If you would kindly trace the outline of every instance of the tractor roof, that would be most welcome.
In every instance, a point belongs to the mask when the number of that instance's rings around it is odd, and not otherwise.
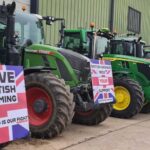
[[[138,38],[139,37],[133,36],[127,36],[125,37],[117,36],[112,40],[117,41],[122,41],[131,42],[136,40],[137,42]],[[143,40],[139,41],[144,44],[145,44],[145,41],[141,41]]]
[[[35,14],[21,13],[15,13],[16,16],[19,17],[33,19],[42,19],[42,16]]]

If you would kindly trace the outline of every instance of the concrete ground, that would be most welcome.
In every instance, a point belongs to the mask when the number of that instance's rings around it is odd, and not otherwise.
[[[21,141],[14,142],[5,148],[5,150],[150,150],[150,114],[140,114],[135,117],[131,119],[125,119],[109,118],[104,122],[97,126],[84,126],[72,124],[72,125],[68,127],[68,129],[59,136],[53,139],[49,140],[47,140],[31,139],[31,141],[23,140],[19,140]]]

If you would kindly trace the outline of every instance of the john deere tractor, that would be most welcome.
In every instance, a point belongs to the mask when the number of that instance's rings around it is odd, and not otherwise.
[[[71,30],[64,30],[64,36],[63,40],[62,47],[75,51],[91,58],[111,60],[113,72],[115,88],[116,102],[113,106],[112,116],[123,118],[129,118],[135,115],[141,111],[144,112],[150,111],[150,92],[149,94],[150,86],[150,80],[149,75],[150,67],[150,62],[140,57],[143,57],[143,48],[144,42],[140,41],[142,38],[122,42],[122,40],[120,41],[113,40],[113,35],[106,29],[97,30],[91,29],[93,30],[81,29],[75,29]],[[116,45],[116,41],[117,43],[117,48]]]
[[[0,64],[19,66],[19,65],[24,66],[24,70],[26,89],[28,107],[29,115],[30,128],[33,136],[37,137],[46,138],[53,137],[57,135],[62,132],[71,121],[74,113],[74,107],[73,96],[70,91],[70,89],[65,83],[63,79],[59,79],[56,75],[58,74],[57,69],[54,65],[50,66],[42,65],[46,63],[45,54],[39,54],[42,56],[38,59],[41,61],[41,64],[33,65],[36,64],[38,61],[37,57],[39,57],[36,53],[31,56],[24,52],[24,48],[28,45],[30,41],[25,42],[25,38],[32,34],[32,40],[40,43],[42,39],[42,34],[38,35],[42,32],[41,23],[36,16],[28,15],[24,18],[24,16],[14,15],[15,7],[15,1],[11,4],[5,5],[6,4],[0,5]],[[64,61],[67,61],[55,50],[54,50],[47,53],[48,56],[52,54],[53,56],[52,60],[57,58],[59,62],[63,64]],[[19,28],[19,31],[25,36],[18,37],[17,33],[15,32],[15,28]],[[36,45],[33,47],[38,47],[38,49],[47,49],[46,45],[42,47]],[[23,45],[19,45],[18,40],[20,38],[24,41]],[[24,19],[26,18],[30,22],[28,23]],[[30,65],[30,59],[34,61]],[[1,144],[0,146],[2,147],[6,144]],[[53,72],[55,69],[56,73],[54,75]],[[30,30],[27,29],[32,26]],[[51,62],[55,64],[55,61]],[[20,23],[19,21],[18,17],[20,19]]]
[[[138,72],[142,73],[147,79],[145,80],[142,79],[142,77],[140,81],[137,77],[138,82],[142,85],[142,87],[146,99],[145,102],[143,109],[140,111],[144,113],[149,113],[150,111],[149,95],[147,90],[149,90],[149,84],[145,84],[149,82],[149,77],[148,72],[149,68],[149,64],[147,61],[150,57],[150,52],[147,45],[146,47],[146,45],[145,41],[141,41],[142,37],[138,37],[133,34],[126,34],[128,35],[120,36],[116,36],[110,40],[109,46],[110,45],[109,49],[109,53],[112,54],[117,55],[121,55],[121,57],[123,57],[122,55],[125,55],[125,59],[128,61],[132,60],[134,58],[137,60],[137,67]],[[143,63],[141,64],[138,63],[138,62],[143,61]],[[108,55],[104,55],[107,57],[107,56],[109,57]],[[131,59],[130,57],[131,55]],[[112,58],[112,55],[111,56]],[[141,58],[143,59],[140,59]]]
[[[1,46],[3,47],[1,53],[1,64],[5,64],[22,65],[24,68],[25,80],[26,86],[27,100],[29,115],[30,128],[33,136],[42,138],[46,138],[53,137],[61,133],[64,128],[70,123],[73,116],[73,121],[77,123],[89,125],[94,125],[99,123],[103,121],[110,115],[112,108],[111,103],[99,104],[94,104],[90,74],[90,67],[88,58],[80,54],[63,49],[46,45],[44,43],[43,20],[49,25],[53,22],[62,19],[60,18],[55,18],[47,16],[43,17],[39,15],[22,13],[13,15],[7,14],[4,13],[6,20],[1,19],[0,25],[1,37]],[[12,5],[2,6],[10,11],[14,4]],[[9,40],[5,40],[10,36]],[[73,111],[75,109],[75,115],[74,115]],[[3,13],[2,9],[0,13]],[[71,88],[70,90],[69,85]]]

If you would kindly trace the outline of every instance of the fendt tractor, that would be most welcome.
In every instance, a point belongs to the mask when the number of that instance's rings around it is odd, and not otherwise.
[[[75,108],[75,113],[73,117],[73,122],[86,125],[94,125],[98,124],[103,121],[111,114],[112,108],[112,104],[108,102],[101,104],[94,104],[92,85],[90,73],[90,62],[89,58],[77,53],[73,52],[68,52],[67,50],[60,48],[47,45],[44,45],[43,21],[46,21],[46,24],[49,25],[56,21],[64,21],[60,18],[56,18],[49,16],[42,16],[34,14],[25,14],[27,13],[17,14],[16,12],[15,19],[15,30],[17,35],[18,33],[20,45],[26,41],[26,46],[23,51],[24,58],[22,64],[26,68],[41,66],[45,67],[52,68],[52,73],[56,75],[60,78],[64,79],[66,84],[69,85],[74,96]],[[29,115],[31,114],[29,109]]]
[[[122,42],[122,40],[117,41],[117,39],[112,40],[114,35],[110,33],[107,29],[102,29],[97,31],[92,28],[88,30],[86,29],[82,29],[64,30],[63,42],[61,46],[66,49],[75,51],[91,58],[111,60],[112,64],[113,73],[115,88],[116,102],[113,106],[112,116],[122,118],[129,118],[135,115],[141,111],[147,113],[145,112],[150,112],[150,92],[149,94],[150,86],[150,78],[149,74],[150,68],[150,62],[144,58],[144,52],[143,48],[144,42],[141,41],[141,37],[133,40],[129,39],[126,41]]]
[[[35,63],[39,61],[34,58],[39,57],[34,55],[28,57],[24,50],[29,41],[24,43],[23,45],[18,45],[18,39],[25,40],[25,36],[26,37],[31,34],[33,36],[32,39],[41,42],[41,36],[37,33],[41,33],[41,24],[36,17],[28,15],[26,16],[22,16],[14,15],[15,7],[16,5],[14,1],[12,4],[4,5],[6,4],[0,5],[0,64],[19,66],[24,66],[24,71],[26,88],[27,100],[29,115],[30,129],[34,137],[39,137],[44,138],[53,137],[57,135],[62,132],[65,128],[72,120],[74,112],[74,107],[73,96],[70,92],[69,86],[66,86],[64,80],[58,78],[51,72],[56,68],[52,66],[40,65],[36,65],[30,66],[30,59],[32,59]],[[54,58],[58,58],[58,62],[64,61],[63,57],[53,50],[54,51],[48,52],[48,56],[49,55],[53,54]],[[19,30],[24,36],[19,37],[15,32],[15,28],[21,29]],[[41,57],[45,58],[45,55],[41,55]],[[5,146],[1,142],[1,147]],[[44,60],[40,59],[44,64]],[[29,27],[32,27],[29,31]],[[17,16],[17,20],[15,17]]]
[[[43,21],[46,21],[46,24],[50,25],[53,21],[59,20],[59,18],[47,17],[49,16],[44,17],[35,14],[17,13],[14,16],[12,12],[12,7],[14,7],[16,3],[12,3],[12,5],[2,5],[0,22],[1,42],[1,46],[2,48],[0,58],[1,64],[20,65],[24,67],[25,81],[26,86],[27,100],[29,115],[29,120],[31,132],[32,136],[37,137],[44,138],[48,138],[53,137],[61,133],[64,128],[72,121],[72,116],[74,122],[87,125],[94,125],[99,123],[105,120],[110,114],[112,110],[112,103],[98,104],[94,104],[92,87],[90,75],[90,70],[89,59],[77,53],[73,53],[69,52],[67,57],[60,53],[60,50],[65,51],[60,48],[54,47],[48,45],[44,45],[44,40]],[[12,13],[7,13],[2,10],[6,10]],[[75,115],[73,114],[75,109]],[[65,84],[69,85],[68,87]]]

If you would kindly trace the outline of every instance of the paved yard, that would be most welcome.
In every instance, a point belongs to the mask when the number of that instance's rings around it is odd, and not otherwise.
[[[97,126],[84,126],[72,124],[63,134],[58,137],[55,138],[50,140],[41,140],[33,139],[30,141],[23,140],[15,142],[14,142],[5,148],[5,150],[150,150],[150,114],[144,115],[146,114],[140,114],[135,117],[131,119],[126,120],[122,119],[111,118],[111,117],[101,124]]]

